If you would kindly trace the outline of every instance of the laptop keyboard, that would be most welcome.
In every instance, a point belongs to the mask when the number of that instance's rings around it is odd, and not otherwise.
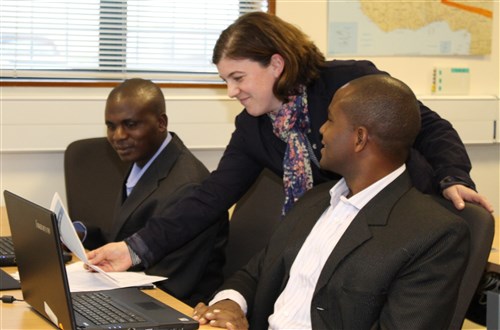
[[[12,239],[10,236],[3,236],[1,237],[0,238],[0,254],[5,255],[10,255],[14,254],[14,249]]]
[[[103,293],[99,292],[81,292],[76,294],[72,294],[73,305],[76,312],[77,312],[91,321],[96,325],[124,323],[129,323],[144,322],[145,319],[135,314],[134,312],[116,304],[110,297]]]

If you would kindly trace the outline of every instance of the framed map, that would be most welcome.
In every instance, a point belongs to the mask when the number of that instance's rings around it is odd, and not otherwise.
[[[493,20],[493,0],[359,0],[330,0],[328,4],[328,56],[348,55],[355,56],[383,56],[448,55],[486,55],[491,53],[491,44]]]

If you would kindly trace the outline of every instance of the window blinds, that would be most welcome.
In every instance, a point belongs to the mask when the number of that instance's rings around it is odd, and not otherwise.
[[[133,77],[138,77],[177,82],[219,81],[215,67],[211,62],[212,51],[219,34],[241,14],[252,11],[268,11],[268,1],[207,0],[52,0],[1,0],[1,55],[0,57],[2,78],[20,78],[118,80]]]

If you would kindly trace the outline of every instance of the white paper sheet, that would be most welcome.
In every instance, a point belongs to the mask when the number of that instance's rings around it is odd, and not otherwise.
[[[66,266],[66,270],[71,293],[72,292],[93,291],[106,290],[127,287],[154,288],[154,284],[153,283],[167,279],[166,277],[147,275],[143,272],[114,272],[113,274],[115,281],[111,282],[105,277],[103,277],[101,273],[91,272],[84,269],[84,264],[81,260],[70,264]],[[19,273],[17,272],[10,275],[19,281]]]
[[[145,275],[144,273],[124,272],[106,272],[94,265],[91,265],[86,255],[85,249],[77,233],[58,193],[56,192],[53,197],[51,204],[51,210],[56,214],[58,222],[61,239],[65,245],[82,263],[75,263],[80,265],[80,272],[73,271],[73,265],[68,266],[67,269],[71,269],[73,274],[68,273],[68,279],[70,283],[71,291],[75,291],[72,287],[79,286],[86,290],[79,289],[78,291],[84,291],[93,290],[91,285],[97,285],[96,279],[103,279],[107,280],[108,284],[102,284],[103,286],[107,285],[107,289],[132,286],[140,286],[167,279],[166,277],[152,276]],[[98,273],[98,274],[83,269],[83,262]],[[81,283],[71,280],[71,276],[82,276]],[[84,280],[84,276],[89,280]]]
[[[86,256],[85,250],[81,242],[69,216],[58,193],[56,192],[53,197],[50,208],[56,215],[58,221],[59,229],[62,241],[68,249],[72,252],[81,260],[88,264],[88,260]]]
[[[66,266],[70,290],[73,292],[90,291],[105,290],[123,287],[154,287],[153,283],[167,279],[164,277],[147,275],[142,272],[113,272],[112,274],[116,282],[117,283],[111,283],[106,279],[102,277],[102,274],[88,271],[84,269],[84,265],[83,262],[79,261]]]
[[[68,214],[60,197],[58,193],[56,192],[53,197],[51,204],[51,209],[56,215],[58,221],[59,229],[62,241],[68,249],[87,265],[94,270],[98,272],[108,279],[109,281],[116,282],[116,280],[110,275],[102,270],[98,267],[90,264],[87,258],[84,248]]]

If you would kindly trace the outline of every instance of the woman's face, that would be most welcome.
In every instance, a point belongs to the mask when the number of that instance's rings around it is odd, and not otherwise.
[[[228,91],[228,96],[232,98],[236,98],[246,109],[249,114],[253,116],[259,116],[279,109],[282,103],[273,93],[273,87],[283,70],[283,58],[276,53],[271,59],[270,63],[267,67],[263,67],[260,63],[247,59],[232,59],[224,57],[218,62],[217,67],[220,77],[226,82]]]

